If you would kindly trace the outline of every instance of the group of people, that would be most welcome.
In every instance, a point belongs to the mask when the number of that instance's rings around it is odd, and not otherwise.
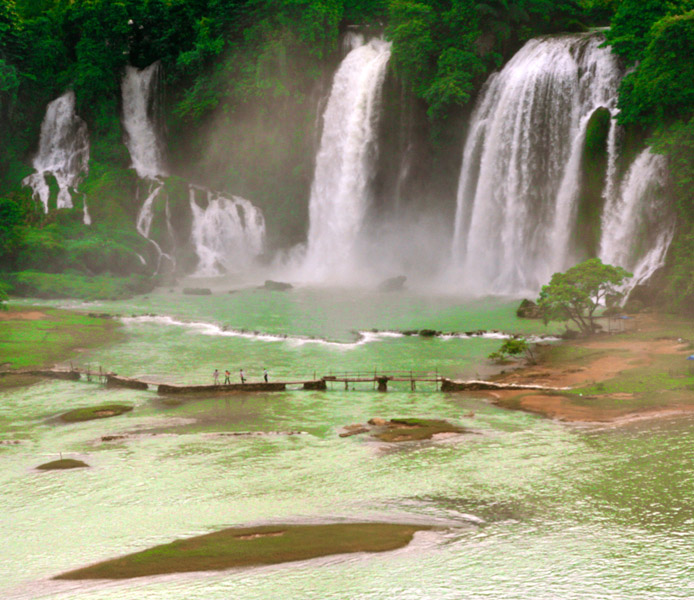
[[[220,385],[220,371],[216,368],[213,373],[213,377],[214,385]],[[224,376],[225,374],[224,385],[231,385],[231,372],[225,369]],[[245,384],[246,380],[244,372],[242,368],[238,370],[241,384]],[[267,369],[263,368],[263,379],[266,384],[269,381]]]

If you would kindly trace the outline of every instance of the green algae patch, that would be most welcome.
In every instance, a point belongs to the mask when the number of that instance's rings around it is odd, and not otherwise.
[[[113,319],[97,317],[64,310],[46,308],[20,307],[15,305],[9,307],[8,311],[2,313],[1,321],[2,335],[0,341],[0,363],[2,369],[12,370],[44,368],[76,356],[78,352],[106,344],[120,339],[119,322]],[[0,386],[5,387],[11,383],[9,378],[1,377]]]
[[[55,579],[75,580],[84,579],[125,579],[146,576],[186,572],[209,571],[274,564],[311,559],[330,555],[359,552],[385,552],[407,546],[416,531],[432,529],[427,526],[404,524],[374,523],[343,523],[337,524],[303,525],[275,525],[246,528],[233,528],[157,546],[150,549],[58,575]]]
[[[89,465],[80,460],[74,459],[60,459],[46,463],[45,463],[36,467],[39,470],[64,470],[78,468],[84,468],[89,466]]]
[[[106,404],[104,405],[76,409],[64,414],[59,418],[63,421],[69,423],[114,417],[133,410],[133,406],[117,404]]]
[[[374,436],[382,441],[389,442],[395,442],[416,441],[432,439],[434,435],[449,433],[453,434],[466,433],[466,429],[452,424],[444,420],[412,418],[397,418],[387,421],[376,419],[372,419],[369,424],[377,426],[381,430],[374,433]]]

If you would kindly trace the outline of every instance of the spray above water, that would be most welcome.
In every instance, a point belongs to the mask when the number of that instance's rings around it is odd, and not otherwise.
[[[380,110],[380,98],[387,65],[391,52],[391,45],[381,40],[373,40],[351,50],[341,64],[334,78],[330,96],[323,118],[323,132],[317,158],[309,205],[310,221],[307,250],[303,267],[303,277],[314,282],[348,278],[357,268],[357,248],[369,202],[369,186],[374,174],[377,126]],[[351,36],[349,44],[353,46],[362,42],[358,36]]]
[[[73,208],[72,191],[88,171],[89,151],[89,141],[87,125],[75,112],[75,95],[73,91],[69,91],[48,104],[41,128],[38,152],[31,163],[37,172],[23,179],[24,184],[32,188],[34,197],[42,203],[44,210],[48,212],[50,193],[49,178],[54,178],[58,188],[56,208]],[[91,221],[85,203],[84,212],[84,223],[90,225]]]

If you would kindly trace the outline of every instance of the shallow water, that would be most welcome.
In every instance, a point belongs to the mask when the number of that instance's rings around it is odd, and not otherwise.
[[[0,445],[0,529],[4,541],[0,569],[1,598],[109,599],[124,598],[170,599],[276,598],[291,592],[299,598],[432,599],[486,598],[579,599],[689,598],[694,594],[690,557],[694,548],[694,449],[691,418],[642,422],[618,429],[568,426],[524,413],[499,409],[472,395],[445,395],[423,386],[414,393],[403,387],[379,395],[369,388],[203,398],[167,406],[153,391],[107,390],[87,382],[43,382],[27,388],[0,392],[0,440],[20,440],[18,445]],[[251,291],[191,298],[165,291],[126,302],[90,304],[82,309],[126,315],[127,340],[81,356],[81,364],[99,364],[127,376],[143,375],[167,381],[210,383],[212,369],[244,370],[253,381],[266,366],[272,379],[360,369],[436,370],[451,377],[485,372],[484,356],[500,345],[497,339],[358,338],[353,331],[430,328],[454,331],[493,329],[551,334],[540,324],[516,320],[511,303],[491,300],[475,303],[446,298],[339,291],[297,290],[287,294]],[[50,577],[74,568],[169,541],[237,525],[273,522],[314,522],[367,519],[438,524],[441,530],[419,533],[408,548],[385,554],[340,556],[273,567],[146,578],[121,582],[55,582]],[[339,438],[340,427],[374,417],[442,417],[472,430],[469,434],[394,447],[359,436]],[[99,421],[63,425],[55,418],[66,410],[105,402],[134,403],[132,413]],[[61,472],[37,472],[34,467],[61,454],[85,460],[92,468]],[[288,340],[226,335],[222,328],[292,336]],[[153,313],[181,323],[130,317]],[[101,437],[127,433],[126,439],[104,442]]]

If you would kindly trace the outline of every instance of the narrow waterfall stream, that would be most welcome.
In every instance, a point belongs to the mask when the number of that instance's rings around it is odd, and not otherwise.
[[[375,39],[350,51],[342,62],[334,78],[331,93],[323,118],[323,132],[317,158],[309,206],[310,220],[307,251],[303,268],[305,279],[322,281],[348,278],[357,266],[356,247],[369,203],[369,184],[373,176],[374,157],[376,152],[376,133],[380,104],[380,96],[391,49],[390,43]],[[352,36],[350,43],[353,47],[361,40]]]
[[[37,172],[23,179],[24,184],[32,188],[34,197],[42,203],[45,212],[48,212],[51,193],[47,177],[53,177],[58,187],[56,208],[73,208],[71,189],[77,186],[88,170],[89,153],[90,147],[87,125],[75,112],[75,95],[73,91],[68,91],[48,104],[41,128],[38,152],[31,163]],[[91,223],[85,202],[83,220],[86,225]]]
[[[666,177],[666,162],[663,156],[651,153],[650,148],[646,148],[633,162],[623,179],[619,191],[606,206],[602,222],[602,234],[600,256],[604,262],[620,265],[633,272],[634,276],[629,285],[633,287],[648,280],[656,271],[664,265],[666,254],[674,234],[674,215],[668,213],[663,189]]]

